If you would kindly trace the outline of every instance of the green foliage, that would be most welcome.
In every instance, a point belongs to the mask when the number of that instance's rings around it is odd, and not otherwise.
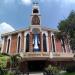
[[[20,55],[14,55],[12,57],[11,55],[11,60],[10,64],[11,62],[11,67],[15,68],[19,67],[19,64],[21,59]]]
[[[4,75],[16,75],[14,72],[10,71],[9,71]]]
[[[75,51],[75,39],[73,37],[70,42],[71,46],[71,48],[75,53],[74,49]]]
[[[0,47],[0,51],[1,53],[1,49]]]
[[[57,67],[50,65],[46,68],[45,67],[45,71],[50,74],[57,75],[58,75],[61,70]]]
[[[71,73],[67,73],[69,72],[66,73],[62,75],[75,75],[75,72]]]
[[[4,72],[0,66],[0,75],[4,75]]]
[[[62,33],[60,32],[56,32],[55,35],[56,39],[58,40],[62,38]]]
[[[70,42],[70,43],[72,50],[75,50],[75,41],[74,43],[75,39],[75,11],[71,11],[71,12],[67,18],[68,19],[63,20],[59,23],[58,28],[61,32],[62,34],[65,33],[67,39],[67,34],[69,36]]]
[[[11,58],[10,57],[2,54],[0,54],[0,66],[1,68],[5,68],[7,64],[7,60]]]
[[[9,54],[5,53],[1,53],[1,55],[6,56],[11,56]]]
[[[71,63],[73,64],[67,64],[66,67],[66,71],[69,73],[75,72],[75,63]]]
[[[68,28],[68,24],[69,25],[67,21],[67,18],[66,20],[62,20],[59,24],[58,29],[62,32],[64,32],[65,31],[66,33],[66,28]]]

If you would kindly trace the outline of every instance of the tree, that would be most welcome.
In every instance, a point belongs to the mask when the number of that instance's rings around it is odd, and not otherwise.
[[[64,20],[63,20],[59,23],[58,28],[61,32],[62,33],[66,33],[63,35],[67,38],[65,39],[68,39],[70,40],[70,44],[73,51],[75,50],[75,11],[72,10],[68,17]],[[69,36],[69,37],[68,38],[68,36]]]

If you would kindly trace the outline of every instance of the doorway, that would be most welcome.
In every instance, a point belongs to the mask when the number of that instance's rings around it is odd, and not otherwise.
[[[29,72],[39,72],[43,71],[45,67],[46,61],[28,61],[28,68]]]

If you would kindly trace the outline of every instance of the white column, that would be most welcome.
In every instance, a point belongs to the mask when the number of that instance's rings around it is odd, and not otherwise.
[[[3,36],[2,41],[2,45],[1,54],[3,52],[4,44],[5,38]]]
[[[43,36],[42,32],[40,33],[41,41],[40,39],[41,43],[41,52],[43,52]]]
[[[26,36],[24,36],[24,52],[26,52]]]
[[[72,53],[72,50],[70,44],[69,45],[70,53]]]
[[[49,52],[49,46],[48,37],[48,33],[46,34],[46,38],[47,48],[47,52]]]
[[[51,52],[53,52],[53,48],[52,41],[52,37],[53,33],[51,31]]]
[[[62,51],[64,54],[64,49],[62,45],[63,43],[61,39],[61,43]]]
[[[54,34],[54,41],[55,51],[56,52],[57,52],[56,47],[56,40],[55,39],[56,39]]]

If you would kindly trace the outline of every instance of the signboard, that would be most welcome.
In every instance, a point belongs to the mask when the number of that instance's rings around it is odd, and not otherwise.
[[[25,53],[24,56],[29,57],[45,57],[49,56],[49,53],[45,52],[33,52],[29,53]]]

